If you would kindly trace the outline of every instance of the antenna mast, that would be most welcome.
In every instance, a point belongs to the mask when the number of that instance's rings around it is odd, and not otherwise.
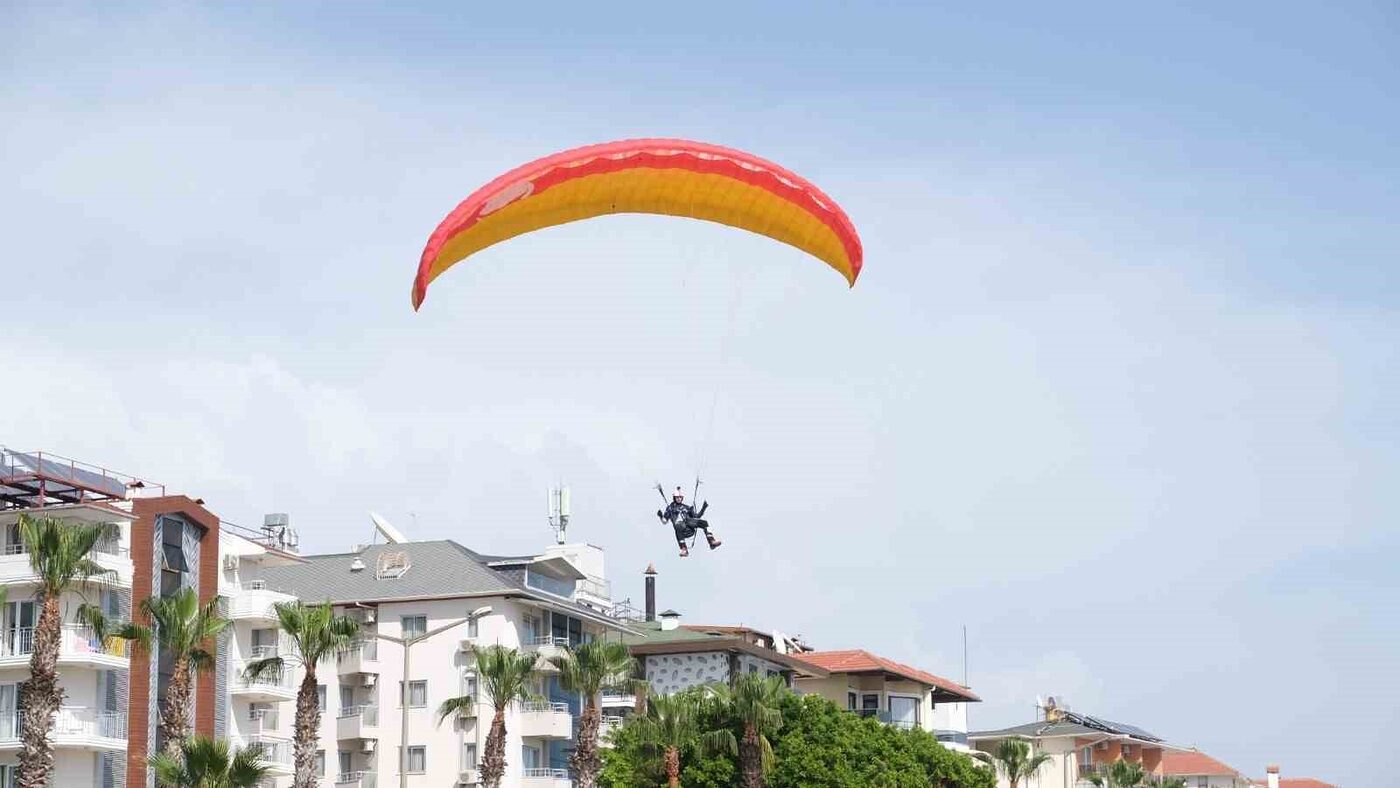
[[[564,544],[570,517],[570,490],[565,484],[557,487],[553,487],[549,490],[548,517],[549,525],[555,531],[556,544]]]

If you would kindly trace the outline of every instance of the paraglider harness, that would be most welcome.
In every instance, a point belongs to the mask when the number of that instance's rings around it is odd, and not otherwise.
[[[715,549],[722,543],[710,533],[708,523],[703,517],[708,508],[708,502],[703,502],[698,511],[691,505],[685,503],[678,487],[677,491],[664,510],[658,510],[656,514],[658,518],[672,525],[682,557],[688,555],[689,547],[694,545],[698,531],[704,531],[710,548]],[[666,496],[662,487],[659,483],[655,487],[665,502]],[[696,487],[698,493],[699,480]]]

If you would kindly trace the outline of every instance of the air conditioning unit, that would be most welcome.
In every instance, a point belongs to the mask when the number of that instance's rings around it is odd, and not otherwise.
[[[231,571],[236,571],[240,565],[239,556],[235,555],[226,555],[223,559],[223,569]]]
[[[360,739],[360,752],[365,753],[373,753],[375,750],[376,741],[372,739]]]
[[[363,674],[362,683],[362,687],[367,688],[372,688],[375,686],[377,677],[376,674],[370,674]]]
[[[1107,741],[1101,741],[1095,744],[1095,750],[1103,751],[1107,750]]]

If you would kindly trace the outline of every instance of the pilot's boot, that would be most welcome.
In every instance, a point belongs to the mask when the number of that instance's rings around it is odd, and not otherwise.
[[[689,554],[688,546],[683,543],[679,543],[679,557],[687,557]]]
[[[722,542],[707,532],[706,535],[707,541],[711,550],[715,549],[722,545]]]

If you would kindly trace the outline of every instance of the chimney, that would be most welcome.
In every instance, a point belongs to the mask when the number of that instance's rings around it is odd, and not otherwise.
[[[645,572],[645,620],[651,622],[656,620],[656,600],[655,577],[657,573],[653,564],[649,564]]]
[[[1280,767],[1276,765],[1271,765],[1267,767],[1267,782],[1268,788],[1279,788],[1280,784]]]
[[[661,629],[664,631],[671,631],[679,628],[680,624],[680,613],[669,609],[661,613]]]

